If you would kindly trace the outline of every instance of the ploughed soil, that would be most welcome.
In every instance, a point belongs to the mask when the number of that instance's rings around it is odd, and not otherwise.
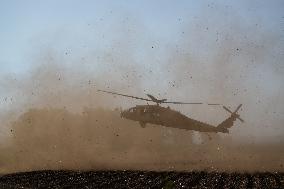
[[[0,188],[10,189],[11,188],[88,188],[284,188],[284,173],[272,173],[268,172],[262,173],[236,173],[214,172],[165,172],[139,171],[86,171],[82,172],[76,171],[54,171],[48,170],[46,171],[38,171],[9,174],[0,176]]]

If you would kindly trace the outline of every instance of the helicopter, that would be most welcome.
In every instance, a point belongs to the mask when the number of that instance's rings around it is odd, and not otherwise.
[[[216,126],[190,118],[177,111],[170,108],[171,107],[164,107],[160,104],[204,104],[200,102],[183,102],[167,101],[167,99],[158,99],[153,96],[154,95],[146,94],[149,98],[143,98],[114,92],[102,90],[98,90],[98,92],[102,92],[136,99],[156,103],[155,105],[149,105],[147,102],[147,105],[137,105],[121,112],[120,115],[123,118],[128,119],[134,121],[138,121],[141,127],[145,128],[147,123],[168,127],[201,132],[214,133],[229,133],[229,129],[233,126],[236,119],[241,120],[239,121],[244,122],[244,121],[237,112],[241,108],[242,104],[240,104],[233,112],[228,108],[224,106],[223,107],[226,111],[230,113],[230,116],[222,122]],[[211,103],[206,105],[221,105],[219,104]]]

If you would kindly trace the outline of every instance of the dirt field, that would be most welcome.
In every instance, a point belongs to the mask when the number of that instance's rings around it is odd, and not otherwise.
[[[284,173],[261,173],[249,174],[208,172],[153,172],[131,171],[92,171],[86,172],[64,171],[37,171],[35,172],[30,172],[5,175],[0,178],[0,187],[3,188],[77,188],[284,188]]]

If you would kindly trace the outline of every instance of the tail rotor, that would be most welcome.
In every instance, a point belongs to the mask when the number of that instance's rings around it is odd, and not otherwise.
[[[234,116],[243,123],[245,121],[241,118],[240,117],[239,113],[238,115],[237,113],[240,108],[241,108],[242,104],[240,104],[233,113],[230,109],[226,108],[228,107],[223,106],[223,108]]]

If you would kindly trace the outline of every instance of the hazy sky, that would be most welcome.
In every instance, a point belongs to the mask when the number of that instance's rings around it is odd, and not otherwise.
[[[284,56],[284,0],[270,1],[248,0],[238,1],[141,1],[72,1],[68,0],[54,1],[14,1],[9,1],[0,1],[0,66],[0,109],[6,109],[17,105],[8,103],[5,99],[11,96],[29,101],[28,94],[22,96],[12,90],[11,75],[15,78],[27,78],[27,82],[31,80],[32,70],[43,63],[48,63],[50,56],[56,63],[66,67],[73,72],[79,67],[86,72],[86,81],[91,74],[109,75],[105,84],[112,88],[123,91],[124,87],[128,85],[133,88],[139,83],[139,88],[155,94],[162,93],[166,96],[172,96],[178,100],[207,99],[236,107],[240,103],[245,103],[245,107],[243,113],[248,125],[253,125],[250,131],[254,131],[265,128],[268,136],[284,136],[283,122],[284,68],[283,60]],[[142,70],[143,77],[133,76],[128,80],[123,80],[121,70],[130,70],[138,72]],[[206,116],[202,110],[198,110],[197,118],[213,120],[215,116]],[[269,129],[272,122],[275,126],[274,130]],[[112,84],[120,80],[120,85]],[[192,108],[183,109],[186,113]]]
[[[224,26],[230,22],[238,22],[253,25],[259,25],[259,30],[274,31],[283,33],[284,2],[280,0],[276,1],[183,1],[87,1],[73,1],[65,0],[57,1],[53,0],[49,1],[11,1],[0,1],[0,22],[1,26],[0,35],[0,49],[1,55],[0,62],[2,72],[25,72],[31,65],[31,59],[37,52],[39,47],[51,45],[51,48],[56,48],[60,51],[71,50],[77,50],[84,51],[83,47],[88,48],[93,48],[97,46],[106,47],[115,40],[117,34],[116,30],[120,24],[127,29],[136,28],[140,23],[144,33],[154,39],[153,46],[156,40],[163,44],[170,43],[174,43],[180,38],[182,29],[188,24],[198,24],[195,20],[199,20],[204,14],[208,23],[219,22],[215,24]],[[219,16],[224,16],[222,20],[215,20]]]

